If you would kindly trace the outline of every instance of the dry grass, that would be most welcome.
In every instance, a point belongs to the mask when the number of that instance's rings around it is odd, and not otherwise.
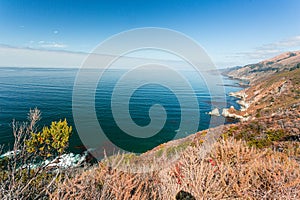
[[[140,200],[155,199],[160,199],[160,194],[158,181],[158,177],[156,172],[144,173],[136,173],[124,172],[120,170],[113,169],[101,163],[100,162],[99,166],[88,170],[81,173],[77,173],[73,178],[67,178],[62,182],[58,182],[57,189],[54,193],[50,194],[51,199],[115,199],[119,200],[128,199]]]
[[[182,165],[181,169],[182,175],[182,189],[191,193],[198,199],[248,199],[299,199],[300,181],[300,172],[299,165],[294,161],[289,159],[286,155],[268,150],[258,150],[248,147],[244,142],[231,140],[218,142],[211,154],[206,160],[197,161],[197,153],[196,149],[191,149],[182,160]]]
[[[56,199],[185,199],[177,195],[181,190],[189,193],[196,199],[300,199],[300,168],[299,164],[284,154],[268,150],[260,150],[248,147],[244,142],[235,140],[231,139],[219,141],[214,147],[212,152],[203,159],[199,159],[203,150],[201,146],[189,147],[181,155],[179,160],[168,167],[158,172],[156,171],[140,173],[136,173],[130,172],[130,164],[126,170],[117,170],[121,167],[107,167],[112,165],[100,163],[98,167],[86,170],[81,173],[77,173],[73,178],[68,178],[63,181],[58,183],[56,192],[51,194],[51,198]],[[115,164],[120,162],[115,159]]]

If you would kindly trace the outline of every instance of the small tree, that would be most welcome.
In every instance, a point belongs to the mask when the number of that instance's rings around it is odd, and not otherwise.
[[[71,134],[72,130],[72,126],[68,126],[66,119],[63,121],[61,120],[57,122],[56,121],[51,124],[50,128],[46,127],[44,127],[42,131],[37,133],[32,132],[30,137],[26,142],[27,151],[30,153],[33,153],[43,158],[47,158],[53,156],[57,156],[62,154],[68,146],[69,138]]]

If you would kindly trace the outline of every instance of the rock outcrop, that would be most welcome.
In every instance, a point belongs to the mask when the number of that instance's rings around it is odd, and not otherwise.
[[[220,109],[216,108],[214,109],[210,112],[207,114],[214,116],[220,116],[219,110]]]

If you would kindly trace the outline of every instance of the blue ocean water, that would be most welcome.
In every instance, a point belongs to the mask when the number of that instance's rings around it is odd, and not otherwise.
[[[45,125],[49,125],[51,121],[62,119],[66,118],[69,123],[73,126],[74,132],[71,138],[70,145],[70,151],[77,153],[83,150],[79,148],[82,144],[77,132],[72,113],[72,95],[74,82],[78,71],[78,69],[15,68],[11,67],[2,67],[0,70],[0,144],[13,144],[13,137],[11,127],[12,120],[25,121],[30,108],[37,108],[41,110],[43,116],[38,126],[41,128]],[[144,126],[150,123],[149,112],[151,105],[158,104],[163,105],[167,113],[167,119],[164,127],[159,135],[146,143],[142,143],[138,140],[134,140],[122,132],[114,120],[110,107],[111,103],[110,100],[114,86],[123,71],[116,70],[106,71],[106,77],[99,82],[100,87],[97,88],[95,98],[95,107],[99,123],[104,131],[114,143],[129,151],[143,152],[171,139],[172,139],[172,134],[178,130],[181,117],[181,109],[195,109],[190,107],[188,97],[184,102],[184,108],[181,108],[175,94],[172,93],[168,88],[155,84],[149,84],[145,85],[134,92],[131,98],[129,107],[131,116],[134,122],[140,126]],[[193,87],[198,100],[200,111],[200,118],[198,130],[202,130],[208,128],[211,116],[207,114],[212,108],[212,100],[204,81],[199,79],[193,71],[183,71]],[[223,77],[223,85],[215,85],[215,87],[224,87],[226,93],[233,92],[241,90],[237,81]],[[226,96],[226,107],[233,106],[238,108],[235,97]],[[124,107],[126,102],[119,101],[119,105]],[[214,102],[215,105],[222,104],[223,102]],[[126,85],[122,86],[126,91]],[[218,97],[213,100],[218,101]],[[133,145],[136,149],[131,149]]]

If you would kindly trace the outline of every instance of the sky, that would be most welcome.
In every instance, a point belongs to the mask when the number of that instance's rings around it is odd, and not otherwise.
[[[300,0],[294,0],[208,0],[103,0],[96,1],[88,0],[0,0],[0,66],[66,67],[79,65],[85,57],[90,52],[100,43],[111,36],[134,28],[153,27],[168,28],[182,33],[192,38],[203,47],[218,68],[221,68],[254,63],[286,51],[300,50]]]

